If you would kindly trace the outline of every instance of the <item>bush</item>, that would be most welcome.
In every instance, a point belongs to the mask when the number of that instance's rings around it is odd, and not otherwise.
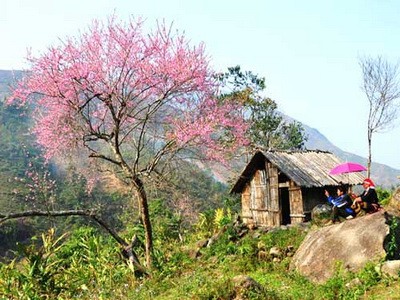
[[[21,246],[20,253],[25,258],[20,262],[14,261],[7,265],[1,264],[0,285],[0,296],[10,299],[46,299],[99,298],[119,299],[118,295],[122,296],[126,291],[125,287],[131,286],[133,281],[133,274],[120,257],[119,250],[110,238],[104,238],[96,233],[93,228],[82,228],[73,232],[67,241],[65,234],[57,237],[53,228],[47,234],[43,234],[39,244],[34,238],[29,246]]]
[[[389,202],[392,196],[392,192],[381,188],[379,187],[377,187],[376,190],[380,205],[387,205]]]

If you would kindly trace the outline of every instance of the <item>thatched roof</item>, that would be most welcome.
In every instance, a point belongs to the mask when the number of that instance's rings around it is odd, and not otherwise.
[[[342,184],[357,185],[362,183],[364,176],[362,173],[350,173],[338,175],[329,175],[330,170],[342,163],[335,155],[326,151],[314,150],[280,151],[257,151],[243,171],[232,189],[233,193],[241,193],[247,182],[250,181],[255,171],[265,164],[266,159],[273,164],[290,179],[300,186],[310,188],[314,187],[337,186]]]

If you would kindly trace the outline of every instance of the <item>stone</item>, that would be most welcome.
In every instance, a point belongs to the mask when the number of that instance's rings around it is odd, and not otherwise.
[[[235,300],[244,299],[248,299],[245,294],[252,293],[250,294],[255,295],[257,294],[262,295],[264,292],[262,285],[249,276],[243,275],[238,275],[233,278],[232,281],[234,285],[235,295]]]
[[[332,211],[332,207],[330,205],[326,204],[319,204],[312,209],[311,214],[311,218],[315,224],[319,225],[323,225],[327,223],[327,222],[331,220]]]
[[[349,289],[353,288],[357,286],[361,286],[363,284],[361,280],[360,279],[356,277],[356,278],[353,279],[345,285],[347,289],[348,288]]]
[[[386,261],[382,264],[381,271],[382,274],[392,278],[397,279],[399,278],[400,266],[400,260],[389,260],[391,261]]]
[[[345,269],[355,272],[361,270],[368,262],[381,260],[387,256],[384,247],[385,239],[389,233],[389,226],[386,224],[388,216],[383,210],[379,212],[350,220],[345,221],[336,225],[326,226],[309,232],[294,255],[290,265],[290,270],[296,270],[301,274],[314,282],[322,283],[333,276],[336,262],[341,261]]]
[[[269,252],[270,256],[275,257],[281,257],[282,255],[282,251],[277,247],[272,247]]]
[[[269,256],[267,252],[263,250],[259,250],[257,254],[258,259],[261,260],[266,260],[270,257]]]

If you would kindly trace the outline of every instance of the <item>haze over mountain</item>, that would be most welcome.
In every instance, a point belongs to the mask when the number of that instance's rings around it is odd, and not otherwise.
[[[308,136],[308,139],[305,145],[307,149],[314,149],[325,150],[333,153],[345,162],[354,162],[367,166],[367,158],[362,157],[358,155],[344,151],[339,148],[333,144],[322,134],[316,129],[303,124],[305,130]],[[375,182],[378,185],[388,188],[393,186],[397,186],[400,184],[400,180],[396,177],[400,175],[400,170],[391,167],[383,164],[373,162],[371,168],[371,177]]]
[[[344,151],[333,144],[322,134],[316,129],[310,127],[303,123],[304,128],[308,137],[305,147],[308,149],[315,149],[328,151],[333,153],[339,157],[343,161],[355,162],[366,165],[367,159],[358,155]],[[400,170],[392,168],[386,165],[378,163],[372,163],[371,177],[377,184],[387,188],[400,185],[400,180],[396,177],[400,175]],[[18,71],[0,70],[0,102],[4,99],[9,92],[9,87],[15,78],[19,78],[23,71]],[[221,174],[220,170],[215,170],[213,172],[217,179],[224,181],[229,177],[233,174]],[[285,116],[290,120],[291,120],[291,116]],[[241,169],[241,166],[237,167]]]

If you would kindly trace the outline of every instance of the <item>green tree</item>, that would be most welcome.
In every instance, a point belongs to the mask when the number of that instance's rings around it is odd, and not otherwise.
[[[296,121],[289,121],[283,114],[279,112],[277,103],[273,100],[262,95],[265,89],[265,78],[261,78],[250,71],[242,71],[240,66],[228,68],[228,72],[219,74],[219,79],[223,84],[224,88],[221,95],[221,101],[238,101],[246,107],[245,114],[245,118],[250,124],[249,129],[247,133],[251,148],[278,149],[302,149],[307,138],[306,137],[302,124]]]

